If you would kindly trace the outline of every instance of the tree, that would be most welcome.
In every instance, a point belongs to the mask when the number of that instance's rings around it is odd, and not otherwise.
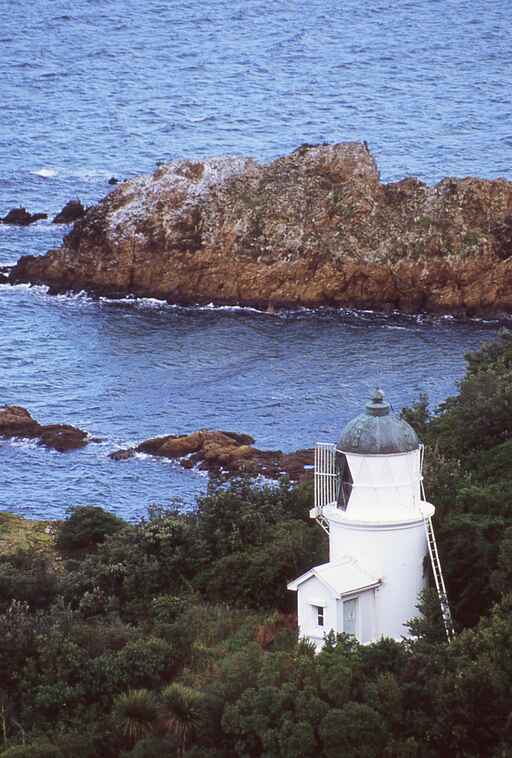
[[[404,407],[400,414],[403,419],[412,426],[420,438],[425,441],[428,434],[428,425],[431,418],[428,408],[429,402],[427,394],[422,392],[419,396],[419,399],[409,407]]]
[[[509,527],[505,532],[500,545],[496,569],[491,576],[491,584],[496,593],[503,594],[508,594],[512,589],[512,527]]]
[[[163,706],[164,722],[169,732],[175,735],[178,740],[178,758],[184,756],[186,748],[200,721],[200,710],[202,699],[201,693],[189,687],[174,683],[165,688],[161,694],[161,698]]]
[[[14,553],[0,557],[0,612],[7,610],[12,600],[25,601],[33,608],[47,608],[55,598],[59,588],[59,580],[53,564],[49,556],[42,553],[38,553],[28,550],[19,550]]]
[[[110,536],[111,536],[124,527],[124,522],[113,514],[97,506],[75,506],[68,509],[68,517],[59,526],[56,536],[56,546],[64,555],[71,555],[81,552],[93,551]]]
[[[376,711],[367,705],[354,702],[349,702],[340,709],[332,709],[324,718],[320,726],[320,736],[326,758],[339,758],[344,755],[351,756],[351,758],[380,758],[383,754],[389,736],[386,722]]]
[[[319,746],[315,736],[314,730],[309,721],[302,721],[296,722],[287,718],[283,720],[278,737],[280,752],[282,758],[316,758],[319,754]]]
[[[129,744],[133,744],[142,738],[150,734],[156,722],[158,711],[152,693],[144,689],[129,691],[118,696],[114,701],[112,717],[116,729],[127,739]]]
[[[461,626],[474,626],[482,615],[488,611],[497,598],[492,589],[490,581],[492,573],[497,565],[499,544],[506,526],[504,517],[473,514],[455,514],[449,516],[440,532],[441,552],[443,559],[445,578],[454,616]]]
[[[465,456],[469,459],[474,454],[510,440],[512,433],[512,332],[504,330],[494,342],[483,346],[480,351],[466,355],[468,369],[465,377],[459,385],[459,395],[449,398],[441,405],[441,413],[433,419],[429,427],[429,432],[434,435],[436,444],[451,457]]]

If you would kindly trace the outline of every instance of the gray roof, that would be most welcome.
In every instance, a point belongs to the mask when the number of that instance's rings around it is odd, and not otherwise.
[[[340,451],[348,453],[371,454],[388,454],[409,452],[419,447],[419,440],[413,428],[406,422],[391,412],[390,404],[385,401],[383,391],[376,389],[366,407],[365,412],[351,420],[343,430],[337,447]]]
[[[333,590],[337,597],[341,597],[345,594],[350,594],[359,590],[364,590],[379,585],[383,580],[363,569],[356,559],[352,556],[345,554],[337,562],[331,562],[314,567],[293,581],[289,582],[287,586],[289,590],[297,591],[300,585],[314,576]]]

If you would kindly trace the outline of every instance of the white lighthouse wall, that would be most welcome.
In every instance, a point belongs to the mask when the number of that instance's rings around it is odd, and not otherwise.
[[[420,498],[421,467],[420,458],[420,449],[406,453],[386,455],[363,455],[347,453],[346,456],[353,482],[346,512],[350,517],[365,520],[387,520],[406,517],[417,512]]]
[[[355,524],[330,517],[330,561],[335,562],[347,554],[353,556],[366,571],[382,580],[382,585],[375,594],[375,633],[372,638],[387,636],[397,639],[407,635],[408,631],[404,625],[408,620],[418,615],[417,606],[419,593],[424,589],[426,580],[423,570],[424,557],[427,551],[426,537],[423,520],[419,519],[410,523],[391,525],[380,525],[375,523]]]
[[[320,648],[323,643],[324,635],[332,629],[337,632],[337,610],[335,593],[316,577],[313,576],[298,587],[297,594],[298,598],[298,621],[300,637],[308,637]],[[317,605],[324,608],[324,626],[318,626],[316,609]]]

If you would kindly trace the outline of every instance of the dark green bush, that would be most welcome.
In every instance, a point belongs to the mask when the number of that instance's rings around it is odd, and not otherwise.
[[[68,517],[58,527],[56,537],[56,547],[65,555],[73,555],[77,553],[93,551],[110,536],[116,533],[124,526],[124,522],[113,514],[97,506],[75,506],[68,509]]]
[[[47,608],[55,598],[59,589],[59,581],[55,570],[48,556],[19,549],[15,554],[0,557],[0,612],[6,610],[13,599],[27,602],[31,608]]]

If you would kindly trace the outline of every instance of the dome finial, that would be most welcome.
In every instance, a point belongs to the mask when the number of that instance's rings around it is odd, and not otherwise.
[[[383,392],[380,388],[376,387],[373,392],[370,401],[366,403],[366,414],[373,416],[384,416],[390,413],[390,405],[385,401]]]

